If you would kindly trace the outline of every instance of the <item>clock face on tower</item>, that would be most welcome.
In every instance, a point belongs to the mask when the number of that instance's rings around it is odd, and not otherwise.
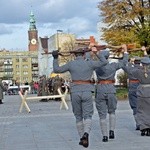
[[[34,46],[37,42],[36,39],[32,39],[31,42]]]

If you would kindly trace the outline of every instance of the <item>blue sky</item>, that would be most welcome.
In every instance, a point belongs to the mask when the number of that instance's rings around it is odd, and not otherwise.
[[[58,29],[65,31],[63,32],[71,33],[75,34],[77,38],[87,38],[91,35],[94,35],[97,39],[98,35],[97,25],[100,20],[99,15],[99,11],[96,4],[102,0],[9,0],[9,2],[5,0],[0,0],[0,49],[4,48],[10,50],[28,50],[28,38],[29,20],[29,16],[31,9],[35,16],[36,22],[36,26],[38,30],[38,35],[41,37],[54,35]]]

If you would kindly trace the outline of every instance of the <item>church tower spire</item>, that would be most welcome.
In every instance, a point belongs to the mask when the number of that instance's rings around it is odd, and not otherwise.
[[[29,26],[28,35],[29,42],[28,47],[29,51],[38,51],[38,32],[36,28],[36,22],[35,17],[32,11],[31,10],[30,14],[29,18],[30,16],[29,24],[30,22]]]
[[[36,22],[33,12],[31,10],[30,15],[30,23],[29,30],[36,30]]]

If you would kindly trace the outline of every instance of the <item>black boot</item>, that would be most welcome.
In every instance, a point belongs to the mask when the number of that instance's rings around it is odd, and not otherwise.
[[[83,145],[82,137],[81,139],[80,137],[79,145]]]
[[[0,104],[3,104],[2,100],[0,100]]]
[[[102,142],[103,141],[104,142],[108,142],[108,136],[103,136]]]
[[[109,133],[109,139],[114,139],[115,138],[114,134],[114,131],[110,130]]]
[[[146,131],[146,136],[150,136],[150,128],[147,128]]]
[[[140,130],[140,126],[138,125],[136,125],[136,130]]]
[[[80,140],[79,145],[81,145],[86,148],[89,146],[89,142],[88,138],[89,134],[85,132],[81,139]]]
[[[142,129],[144,130],[141,130],[141,136],[145,136],[146,132],[146,129]]]

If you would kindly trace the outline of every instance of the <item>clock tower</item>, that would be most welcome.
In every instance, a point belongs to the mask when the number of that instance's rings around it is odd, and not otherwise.
[[[33,12],[31,12],[30,15],[30,24],[28,32],[28,38],[29,42],[28,47],[29,51],[38,51],[38,32],[36,28],[36,23]]]

